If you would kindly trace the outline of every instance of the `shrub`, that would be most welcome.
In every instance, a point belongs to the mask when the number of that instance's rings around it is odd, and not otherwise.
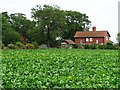
[[[38,48],[39,48],[39,46],[37,42],[35,41],[31,43],[34,45],[35,49]]]
[[[91,48],[89,49],[97,49],[98,45],[97,47],[97,44],[92,44],[88,46]]]
[[[84,49],[84,45],[80,43],[81,44],[76,44],[77,46],[77,48]]]
[[[4,43],[1,43],[0,46],[1,50],[2,49],[5,47]]]
[[[117,47],[115,45],[114,46],[112,42],[107,42],[106,47],[108,49],[117,49]]]
[[[24,49],[25,46],[23,46],[25,45],[20,42],[16,42],[16,46],[20,49]]]
[[[112,47],[113,43],[111,42],[107,42],[106,44],[107,46],[111,45]]]
[[[5,46],[4,48],[3,46],[3,50],[8,50],[9,48]]]
[[[27,43],[25,46],[26,49],[35,49],[35,46],[33,44]]]
[[[6,46],[10,49],[15,49],[15,45],[13,44],[9,44]]]
[[[21,41],[21,39],[19,33],[14,30],[10,28],[6,30],[3,30],[2,39],[2,41],[6,46],[11,43],[15,44],[17,41]]]
[[[73,45],[73,48],[78,48],[78,45],[74,44],[76,45]]]
[[[120,46],[118,46],[117,49],[120,50]]]
[[[90,49],[90,45],[86,44],[84,45],[84,49]]]
[[[105,49],[105,46],[103,45],[98,45],[98,48],[101,49]]]
[[[117,49],[116,46],[112,45],[107,45],[107,47],[106,45],[107,49]]]
[[[120,46],[116,45],[114,45],[115,47],[115,49],[120,49]]]

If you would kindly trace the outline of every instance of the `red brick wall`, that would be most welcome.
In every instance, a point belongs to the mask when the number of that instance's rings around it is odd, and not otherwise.
[[[82,41],[82,43],[85,43],[85,38],[75,38],[75,42],[76,44],[80,44],[80,41]]]
[[[107,35],[108,39],[107,41],[105,36],[104,39],[104,43],[106,46],[106,43],[110,41],[110,38],[108,34]]]
[[[90,38],[88,38],[88,42],[86,42],[86,38],[75,38],[75,43],[77,44],[81,43],[79,42],[82,41],[82,43],[91,44],[96,44],[96,40],[98,40],[98,44],[103,44],[101,43],[105,44],[106,44],[106,39],[106,38],[101,37],[95,38],[96,37],[92,38],[94,40],[90,41]],[[105,42],[105,43],[104,43],[104,42]]]
[[[96,40],[98,40],[98,44],[102,44],[103,43],[104,45],[104,38],[102,37],[98,37],[100,38],[95,38],[93,39],[93,43],[96,43]]]

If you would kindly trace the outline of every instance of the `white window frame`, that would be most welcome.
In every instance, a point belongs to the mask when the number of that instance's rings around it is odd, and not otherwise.
[[[106,36],[106,40],[108,41],[108,36]]]
[[[89,38],[86,38],[86,42],[90,41],[89,40]]]
[[[90,42],[94,41],[93,40],[93,38],[90,38]]]

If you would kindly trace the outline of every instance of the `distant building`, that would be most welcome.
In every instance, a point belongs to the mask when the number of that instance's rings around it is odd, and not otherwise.
[[[72,48],[73,46],[74,44],[75,46],[75,42],[71,41],[73,40],[67,39],[69,40],[64,40],[61,44],[61,48]]]
[[[111,37],[108,31],[106,30],[102,31],[104,30],[98,31],[96,31],[96,27],[94,27],[96,26],[92,27],[92,31],[77,31],[74,36],[75,40],[75,44],[81,44],[79,43],[86,44],[99,44],[106,45],[106,43],[110,41],[110,37]]]

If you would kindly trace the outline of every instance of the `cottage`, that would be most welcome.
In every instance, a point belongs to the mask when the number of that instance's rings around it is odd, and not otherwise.
[[[75,43],[78,44],[82,43],[83,44],[99,44],[106,45],[106,43],[110,41],[110,37],[111,37],[108,31],[107,30],[103,31],[103,30],[100,31],[96,31],[96,27],[94,27],[96,26],[92,27],[92,31],[77,31],[74,36],[75,40]]]
[[[61,43],[61,47],[64,48],[72,48],[75,43],[71,40],[67,39],[69,40],[65,40]]]

